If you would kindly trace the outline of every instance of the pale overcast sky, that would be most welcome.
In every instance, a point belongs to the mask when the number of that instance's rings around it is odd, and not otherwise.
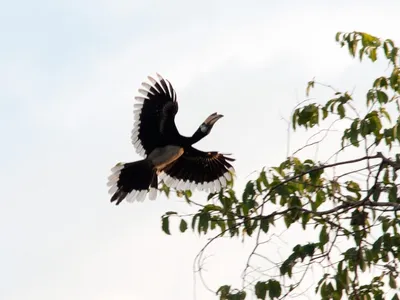
[[[217,112],[224,114],[209,136],[198,144],[199,149],[227,152],[234,154],[238,191],[261,167],[277,165],[287,156],[286,121],[296,102],[303,99],[307,81],[314,77],[343,89],[367,86],[377,71],[385,70],[386,65],[360,65],[334,42],[335,32],[358,30],[399,41],[399,1],[147,1],[126,0],[104,1],[15,1],[0,3],[0,123],[2,167],[0,172],[1,192],[0,221],[0,300],[135,299],[193,299],[193,259],[207,240],[188,231],[184,234],[178,233],[176,222],[171,225],[172,237],[161,232],[160,216],[166,211],[193,212],[181,199],[160,197],[155,202],[110,205],[106,183],[111,169],[118,161],[131,161],[139,159],[130,142],[133,100],[140,83],[149,75],[158,72],[171,81],[177,92],[180,106],[177,118],[178,127],[183,134],[191,135],[210,113]],[[237,238],[218,242],[208,253],[214,255],[207,260],[205,279],[213,290],[223,284],[241,285],[240,275],[252,243],[243,244]],[[216,299],[197,279],[195,292],[198,299]],[[291,150],[302,145],[306,136],[301,134],[292,137]],[[205,193],[195,193],[194,200],[205,202]],[[293,240],[305,241],[307,237],[297,235]]]

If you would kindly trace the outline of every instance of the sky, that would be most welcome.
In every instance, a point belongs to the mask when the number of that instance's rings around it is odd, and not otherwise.
[[[361,65],[336,44],[334,38],[337,31],[363,31],[399,42],[398,17],[400,2],[396,1],[233,1],[87,1],[17,1],[0,2],[0,134],[2,138],[0,179],[2,183],[0,209],[0,299],[10,300],[85,299],[216,299],[193,274],[193,260],[208,238],[190,232],[178,233],[178,223],[171,222],[171,237],[161,231],[161,216],[167,211],[190,213],[196,210],[175,197],[117,206],[110,204],[106,181],[115,163],[139,160],[130,142],[130,133],[133,121],[133,100],[142,81],[158,72],[171,81],[178,95],[179,111],[175,119],[181,134],[191,135],[208,115],[216,111],[226,116],[216,124],[209,136],[197,144],[198,149],[232,153],[235,158],[237,192],[264,167],[277,165],[291,152],[303,145],[307,137],[306,133],[291,134],[288,145],[287,121],[294,106],[305,97],[305,84],[314,77],[339,88],[358,91],[367,88],[374,76],[385,70],[386,65],[365,63]],[[241,285],[240,276],[253,243],[235,239],[224,239],[209,248],[204,280],[213,291],[223,284]],[[281,247],[282,252],[292,248],[291,243],[306,240],[306,235],[297,234]],[[205,204],[207,194],[196,192],[193,199]],[[327,155],[329,149],[320,149],[320,155]],[[315,93],[322,102],[326,94]],[[274,255],[267,246],[265,254]]]

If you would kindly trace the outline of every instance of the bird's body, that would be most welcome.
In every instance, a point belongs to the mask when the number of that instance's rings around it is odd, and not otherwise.
[[[138,154],[145,157],[143,160],[131,163],[119,163],[112,170],[113,174],[109,178],[110,193],[114,196],[110,199],[118,204],[124,199],[128,201],[143,201],[149,191],[149,198],[154,199],[157,191],[158,179],[162,179],[167,186],[181,190],[206,190],[212,192],[218,191],[226,186],[227,182],[231,180],[232,167],[229,161],[235,160],[217,152],[205,152],[195,149],[192,145],[208,135],[216,121],[223,116],[215,113],[208,117],[191,137],[182,136],[177,129],[175,122],[175,116],[178,110],[175,91],[170,83],[157,74],[159,82],[148,76],[150,83],[142,83],[143,89],[138,90],[143,96],[134,98],[139,102],[134,105],[134,127],[132,133],[132,142]]]

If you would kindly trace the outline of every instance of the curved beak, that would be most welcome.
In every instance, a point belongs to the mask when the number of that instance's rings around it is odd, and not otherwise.
[[[216,113],[214,113],[210,115],[204,122],[206,125],[210,125],[211,126],[215,124],[219,119],[223,117],[224,116]]]

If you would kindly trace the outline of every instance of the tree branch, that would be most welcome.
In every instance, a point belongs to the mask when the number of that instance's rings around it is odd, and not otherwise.
[[[284,180],[270,189],[270,190],[263,198],[264,201],[262,203],[257,209],[264,204],[265,204],[266,200],[274,190],[283,185],[289,182],[299,178],[303,176],[312,172],[341,165],[356,163],[362,161],[372,159],[377,159],[379,158],[389,160],[380,153],[377,154],[372,156],[366,156],[356,159],[339,162],[330,164],[323,165],[316,167],[310,169],[310,170],[302,172],[301,173]]]

